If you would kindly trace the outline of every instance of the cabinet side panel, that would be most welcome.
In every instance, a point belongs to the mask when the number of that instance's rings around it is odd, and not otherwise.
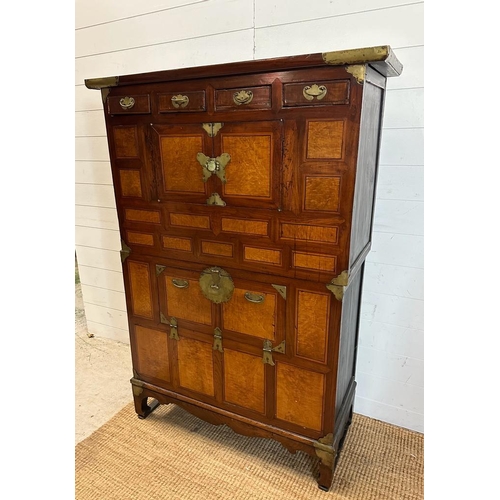
[[[360,130],[358,158],[356,176],[356,184],[354,197],[349,264],[352,266],[356,259],[370,241],[371,237],[375,191],[381,128],[384,90],[366,81],[363,96]]]
[[[342,301],[342,314],[338,363],[337,382],[335,409],[335,414],[337,415],[341,407],[344,398],[348,390],[349,385],[355,374],[359,323],[359,310],[361,302],[361,290],[363,277],[364,265],[353,279],[352,283],[348,287]]]

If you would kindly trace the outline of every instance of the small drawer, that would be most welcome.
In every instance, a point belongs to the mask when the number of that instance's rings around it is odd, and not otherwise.
[[[201,112],[206,110],[205,91],[193,91],[191,92],[173,92],[158,95],[158,109],[159,113],[184,112]]]
[[[339,104],[349,104],[350,80],[337,80],[335,81],[316,81],[297,83],[284,84],[283,91],[284,106],[311,106]]]
[[[108,113],[112,115],[119,114],[147,114],[151,113],[149,95],[125,95],[121,96],[110,96],[107,101],[108,107]]]
[[[261,109],[267,109],[271,108],[271,86],[260,86],[258,87],[251,87],[217,90],[215,94],[215,107],[216,111],[228,110]]]

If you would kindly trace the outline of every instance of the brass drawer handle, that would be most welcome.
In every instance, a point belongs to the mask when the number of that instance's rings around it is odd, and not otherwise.
[[[318,101],[323,99],[327,93],[327,88],[323,85],[319,86],[316,84],[311,85],[313,86],[305,86],[303,90],[303,94],[306,99],[310,101],[311,101],[316,97]]]
[[[120,106],[125,110],[131,109],[135,104],[135,99],[132,97],[127,97],[121,98],[119,102]]]
[[[174,96],[171,99],[172,105],[176,108],[186,108],[189,102],[189,96],[179,94]]]
[[[250,302],[253,303],[261,303],[264,301],[265,297],[263,294],[255,294],[250,292],[246,292],[244,295],[245,299]]]
[[[238,91],[233,94],[233,100],[237,105],[248,104],[252,101],[253,97],[253,93],[252,91],[240,90],[242,91]]]
[[[186,280],[172,279],[172,282],[174,286],[178,288],[183,289],[187,288],[189,286],[189,282]]]

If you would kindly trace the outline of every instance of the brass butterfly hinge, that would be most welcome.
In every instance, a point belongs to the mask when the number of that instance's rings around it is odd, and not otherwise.
[[[286,286],[272,284],[272,287],[276,289],[281,296],[286,300],[286,295],[287,293]]]
[[[348,73],[352,74],[355,78],[358,84],[363,84],[365,80],[366,74],[366,66],[364,65],[350,65],[345,68]]]
[[[129,255],[130,255],[131,251],[130,247],[127,246],[123,239],[121,241],[121,248],[120,252],[121,260],[123,263]]]
[[[197,160],[203,168],[202,172],[203,176],[203,182],[207,182],[208,179],[214,174],[219,177],[224,185],[227,181],[225,174],[225,170],[227,165],[231,160],[230,155],[226,153],[222,153],[220,156],[213,158],[207,156],[203,153],[197,153]]]
[[[169,321],[160,311],[160,322],[167,325],[171,328],[169,337],[175,340],[179,340],[177,319],[173,316]]]
[[[331,291],[337,300],[342,301],[344,296],[345,290],[348,285],[349,281],[349,273],[346,269],[345,271],[341,272],[337,277],[332,279],[330,283],[325,286],[330,291]]]
[[[272,351],[277,352],[284,354],[285,352],[285,340],[284,340],[274,348],[272,346],[272,342],[266,338],[263,343],[263,364],[269,364],[275,366],[272,355]]]
[[[214,330],[214,337],[213,350],[217,350],[222,353],[223,352],[222,341],[222,332],[220,328],[216,327]]]
[[[218,134],[219,130],[223,127],[224,123],[217,122],[215,123],[204,123],[202,124],[202,128],[206,131],[209,136],[210,137],[214,137]]]
[[[322,463],[326,466],[333,467],[333,465],[336,453],[333,447],[333,435],[334,434],[330,433],[325,436],[318,439],[318,441],[314,442],[314,446],[316,454],[320,459]]]
[[[166,268],[166,266],[157,264],[155,267],[156,267],[156,276],[159,276]]]

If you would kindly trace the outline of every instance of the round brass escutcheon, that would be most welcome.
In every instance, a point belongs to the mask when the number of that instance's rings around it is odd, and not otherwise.
[[[219,162],[214,159],[209,159],[206,164],[205,167],[208,171],[213,172],[219,170]]]
[[[234,285],[233,281],[229,273],[220,267],[210,267],[201,272],[199,281],[202,292],[205,297],[215,303],[219,303],[228,302],[233,295]]]

